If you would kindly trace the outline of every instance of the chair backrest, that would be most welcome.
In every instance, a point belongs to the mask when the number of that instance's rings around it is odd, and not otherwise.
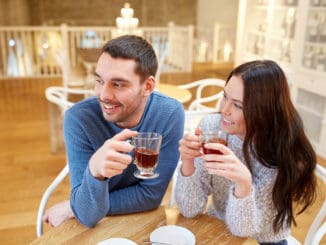
[[[54,54],[54,59],[55,57],[56,62],[60,67],[62,74],[62,78],[63,86],[66,87],[72,86],[75,87],[80,87],[85,86],[85,79],[84,79],[80,77],[74,77],[72,73],[72,68],[70,64],[69,57],[69,55],[65,50],[61,49]]]
[[[320,208],[311,225],[310,226],[304,241],[304,245],[319,245],[321,240],[326,234],[326,200],[324,196],[321,198],[324,199],[322,204]],[[315,173],[321,180],[323,185],[325,185],[326,183],[326,168],[322,166],[318,163],[316,167]],[[301,244],[295,237],[291,236],[290,235],[287,239],[288,245],[301,245]],[[321,190],[324,190],[323,186]],[[322,193],[323,196],[326,193]]]
[[[186,110],[185,113],[185,119],[184,132],[187,133],[194,133],[194,132],[196,128],[199,124],[200,120],[206,115],[213,112],[210,110],[204,110],[196,111]],[[178,169],[181,164],[181,161],[179,160],[177,167],[173,175],[172,180],[172,185],[170,197],[169,202],[169,206],[174,206],[175,204],[175,189],[177,177],[177,173]]]
[[[70,96],[77,95],[81,95],[85,98],[94,94],[93,90],[84,89],[80,89],[64,87],[56,86],[51,86],[53,87],[48,87],[45,92],[46,99],[50,102],[58,106],[63,112],[73,105],[76,101],[70,100]]]
[[[189,89],[197,87],[196,91],[196,95],[195,99],[191,102],[188,109],[191,111],[206,110],[216,111],[219,109],[221,98],[222,100],[223,95],[223,91],[222,91],[225,84],[225,81],[221,79],[215,78],[205,78],[207,79],[203,79],[196,81],[187,84],[179,85],[179,87],[185,89]],[[203,94],[204,90],[209,87],[213,87],[218,91],[215,95],[206,96]],[[210,107],[206,105],[206,104],[210,102],[215,102],[215,106],[214,107]]]
[[[62,114],[77,101],[70,100],[70,97],[75,95],[82,96],[82,98],[90,96],[94,94],[94,90],[78,89],[63,87],[48,87],[45,92],[46,97],[48,101],[56,105],[60,108]],[[43,194],[41,199],[38,211],[36,225],[36,232],[38,238],[43,234],[43,223],[42,218],[44,214],[48,201],[51,195],[56,188],[64,179],[69,173],[69,168],[67,163],[65,166],[47,188]],[[51,133],[51,137],[58,137],[58,135]]]
[[[320,244],[322,237],[326,235],[326,220],[325,222],[326,214],[326,200],[324,196],[323,198],[324,200],[322,205],[318,213],[314,219],[312,224],[310,226],[307,234],[305,240],[304,245],[316,245]],[[322,166],[319,164],[317,164],[316,171],[315,169],[316,174],[321,180],[323,185],[325,185],[326,183],[326,168]],[[324,188],[321,189],[325,190]],[[322,194],[325,195],[325,193]]]

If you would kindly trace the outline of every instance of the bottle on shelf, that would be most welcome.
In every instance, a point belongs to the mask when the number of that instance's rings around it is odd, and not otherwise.
[[[259,40],[258,36],[255,36],[254,42],[253,45],[253,51],[252,49],[253,54],[258,55],[259,53]]]
[[[291,41],[287,38],[283,40],[281,44],[281,60],[285,62],[290,63],[291,61]]]
[[[307,27],[308,35],[308,41],[315,42],[317,41],[318,29],[319,22],[318,17],[318,13],[313,14],[315,15],[309,16],[308,23],[308,29]]]
[[[324,13],[320,12],[319,15],[319,42],[325,43],[326,41],[326,13]],[[326,0],[325,1],[326,3]]]
[[[314,56],[313,47],[311,46],[308,47],[310,48],[306,47],[305,50],[303,60],[303,66],[310,69],[313,68],[313,60]]]
[[[297,0],[285,0],[283,1],[284,3],[283,4],[287,6],[296,6],[297,4]]]
[[[320,47],[319,51],[316,56],[316,70],[323,72],[326,71],[326,56],[324,51],[322,47]]]
[[[311,0],[310,4],[311,2],[311,6],[319,6],[320,4],[320,0]]]
[[[263,36],[260,36],[259,40],[258,38],[258,55],[261,56],[264,54],[264,50],[265,38]]]
[[[286,15],[287,17],[286,12],[282,18],[282,20],[280,30],[280,35],[281,37],[285,37],[286,36],[286,32],[287,28],[285,27],[287,27],[286,20]]]
[[[285,30],[286,37],[291,38],[295,37],[294,36],[295,26],[295,15],[296,11],[295,8],[292,7],[288,9],[286,15],[286,32]]]

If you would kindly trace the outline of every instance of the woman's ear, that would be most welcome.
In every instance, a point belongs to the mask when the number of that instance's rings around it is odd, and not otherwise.
[[[143,91],[144,93],[143,94],[144,96],[148,96],[154,91],[155,87],[155,78],[153,76],[149,76],[144,82]]]

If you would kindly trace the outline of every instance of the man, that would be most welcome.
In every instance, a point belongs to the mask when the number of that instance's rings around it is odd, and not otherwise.
[[[53,226],[57,226],[69,218],[75,217],[85,226],[92,227],[105,216],[110,215],[138,212],[154,209],[159,206],[167,188],[179,158],[178,143],[183,134],[184,126],[184,112],[182,104],[173,99],[154,91],[155,85],[155,74],[157,70],[157,59],[151,45],[141,37],[126,35],[112,40],[105,44],[98,61],[95,73],[96,80],[95,89],[95,96],[78,103],[66,112],[64,120],[64,135],[70,172],[71,192],[70,200],[53,207],[44,215],[43,220]],[[133,147],[127,142],[131,137],[136,136],[138,132],[156,132],[162,134],[162,142],[157,170],[160,174],[158,178],[144,180],[134,177],[136,165],[132,163],[132,153]]]

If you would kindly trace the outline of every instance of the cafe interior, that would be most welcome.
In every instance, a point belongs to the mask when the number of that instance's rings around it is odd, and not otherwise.
[[[326,245],[326,174],[326,0],[320,0],[140,0],[66,0],[0,0],[0,139],[0,173],[0,244],[95,244],[112,236],[128,238],[140,244],[145,236],[149,237],[154,229],[168,224],[186,228],[195,234],[196,244],[259,244],[251,239],[233,237],[222,223],[218,223],[210,217],[202,217],[191,220],[182,217],[171,200],[175,177],[171,182],[160,207],[153,216],[143,212],[129,217],[136,223],[148,220],[141,231],[131,227],[129,233],[104,233],[124,219],[118,216],[100,224],[94,229],[88,229],[72,222],[58,230],[41,221],[44,210],[63,200],[69,199],[70,191],[69,175],[62,132],[62,123],[64,112],[75,103],[93,94],[94,72],[102,46],[106,41],[125,34],[140,35],[152,44],[158,60],[158,71],[156,75],[156,90],[178,100],[183,104],[186,114],[185,130],[193,130],[203,115],[217,110],[227,76],[234,67],[247,61],[259,59],[270,59],[276,61],[284,70],[288,80],[293,102],[303,120],[306,132],[317,154],[318,197],[315,204],[297,217],[297,226],[292,226],[291,235],[298,243],[288,244],[317,244]],[[207,227],[204,230],[195,230],[195,226]],[[134,235],[139,232],[145,235]]]

